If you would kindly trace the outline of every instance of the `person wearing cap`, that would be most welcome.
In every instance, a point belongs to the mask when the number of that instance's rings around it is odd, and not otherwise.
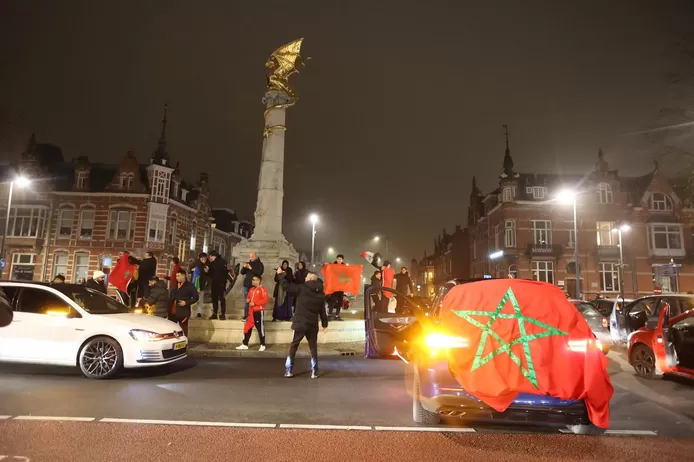
[[[167,318],[169,313],[169,299],[170,301],[169,293],[165,279],[160,280],[156,275],[155,277],[150,278],[149,285],[150,289],[149,294],[145,299],[145,305],[147,309],[147,313],[158,317]]]
[[[101,270],[97,270],[92,273],[92,278],[87,280],[85,284],[87,288],[101,292],[105,294],[107,293],[105,282],[105,275]]]

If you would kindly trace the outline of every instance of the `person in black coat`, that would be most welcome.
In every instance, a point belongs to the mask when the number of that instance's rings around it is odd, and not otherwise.
[[[292,321],[292,327],[294,334],[285,365],[285,377],[293,377],[293,369],[296,352],[301,341],[305,336],[309,344],[311,359],[311,378],[318,378],[318,370],[317,338],[319,329],[318,320],[320,319],[324,333],[328,326],[328,318],[325,308],[326,298],[324,292],[323,281],[319,279],[316,273],[308,272],[304,284],[291,284],[288,289],[290,294],[295,294],[297,298],[297,304]],[[276,271],[280,273],[281,268]]]
[[[262,276],[264,272],[264,265],[254,252],[249,252],[249,261],[245,263],[241,269],[240,274],[244,275],[243,289],[244,291],[244,300],[247,300],[249,291],[252,286],[252,281],[254,276],[259,276],[262,281]],[[248,310],[249,306],[246,302],[244,305],[244,320],[248,319]]]
[[[133,259],[138,263],[137,296],[138,301],[149,294],[149,282],[152,277],[156,276],[157,265],[157,261],[151,252],[148,251],[142,260]]]
[[[13,310],[11,304],[1,287],[0,289],[0,328],[5,327],[11,324],[13,320]]]
[[[147,314],[152,314],[159,317],[167,318],[170,304],[169,305],[170,297],[166,281],[155,276],[150,279],[150,289],[149,294],[145,299],[145,303],[149,309]]]
[[[93,272],[92,278],[91,278],[86,281],[85,286],[90,289],[98,291],[106,295],[107,291],[105,284],[105,274],[101,271],[97,270]]]
[[[185,335],[188,336],[188,323],[191,313],[191,306],[199,300],[199,296],[195,287],[186,277],[186,271],[181,269],[176,276],[177,285],[172,289],[169,304],[169,320],[179,323]]]
[[[296,270],[294,274],[293,282],[297,284],[301,284],[305,283],[308,272],[305,262],[298,262]],[[292,305],[295,310],[297,300],[294,294]]]
[[[225,295],[226,281],[230,278],[228,265],[224,259],[219,254],[216,250],[212,250],[209,254],[209,274],[211,293],[213,308],[213,313],[210,319],[215,319],[226,320],[226,300]],[[221,316],[218,317],[218,310],[221,303]]]
[[[281,271],[277,271],[274,279],[276,284],[274,288],[273,297],[275,301],[274,305],[272,321],[287,321],[291,320],[293,311],[292,309],[294,296],[288,293],[288,288],[291,284],[293,279],[293,273],[288,261],[284,260],[280,268]]]
[[[328,304],[329,302],[328,315],[332,318],[333,309],[337,310],[335,316],[333,319],[335,321],[344,321],[340,316],[341,308],[342,310],[344,296],[344,292],[339,291],[329,295]],[[335,264],[344,265],[344,255],[338,254],[334,263]]]

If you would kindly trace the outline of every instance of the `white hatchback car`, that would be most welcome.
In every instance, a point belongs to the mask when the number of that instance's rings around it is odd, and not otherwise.
[[[113,377],[123,368],[137,368],[167,364],[185,358],[187,354],[188,341],[179,325],[162,318],[130,312],[128,307],[101,293],[77,284],[50,284],[8,281],[0,283],[14,309],[12,324],[0,330],[0,361],[52,365],[78,366],[86,377],[93,379],[105,379]]]

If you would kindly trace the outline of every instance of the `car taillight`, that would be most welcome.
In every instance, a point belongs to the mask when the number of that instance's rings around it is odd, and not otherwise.
[[[605,328],[609,327],[608,326],[608,322],[607,318],[603,318],[602,321],[602,326]]]
[[[602,350],[602,345],[597,339],[591,340],[568,340],[568,347],[570,351],[577,352],[581,352],[583,353],[587,352],[589,347],[593,346],[599,350]]]
[[[430,350],[435,351],[453,348],[465,348],[469,345],[467,339],[459,337],[456,337],[438,333],[430,333],[424,337],[424,343]]]

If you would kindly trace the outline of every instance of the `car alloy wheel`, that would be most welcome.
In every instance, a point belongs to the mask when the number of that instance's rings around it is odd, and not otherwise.
[[[122,350],[119,344],[111,338],[107,337],[97,337],[88,341],[83,347],[79,355],[79,365],[82,372],[86,377],[93,379],[106,379],[114,376],[122,368],[123,360]]]
[[[653,351],[645,345],[639,345],[632,351],[632,364],[637,374],[638,375],[645,378],[653,378],[655,375],[655,357]]]
[[[420,383],[419,374],[416,366],[414,367],[413,386],[412,392],[413,400],[413,419],[415,423],[422,424],[429,424],[438,425],[440,422],[440,418],[439,414],[428,411],[422,406],[420,399]]]

